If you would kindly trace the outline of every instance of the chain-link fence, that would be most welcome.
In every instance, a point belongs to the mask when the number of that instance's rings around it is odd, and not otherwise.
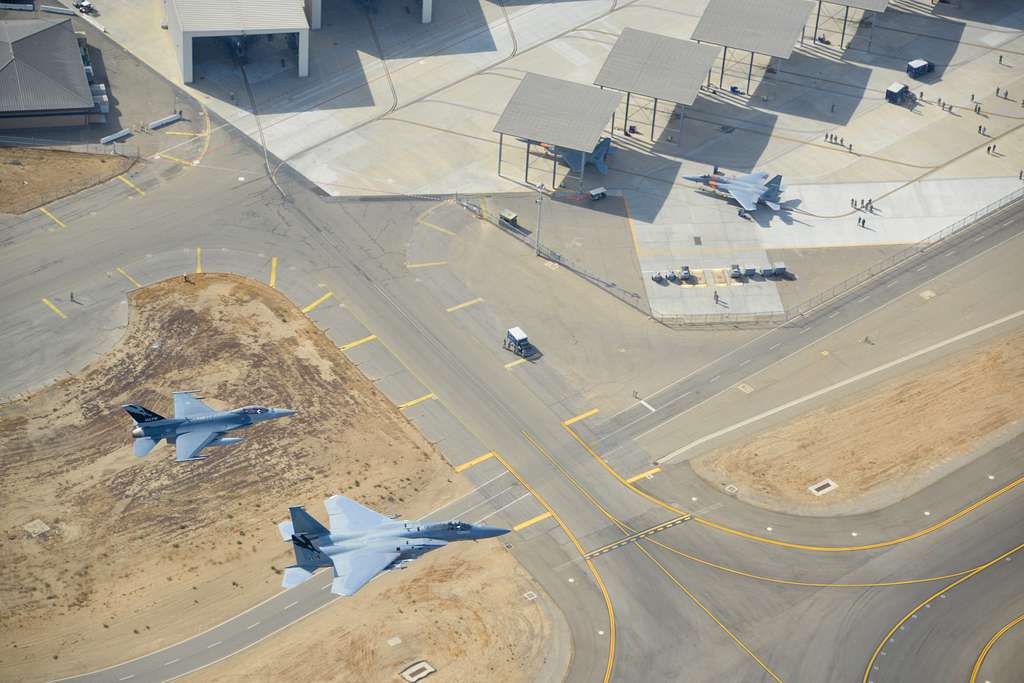
[[[713,314],[674,315],[664,316],[652,314],[643,295],[628,291],[589,272],[581,265],[542,244],[537,246],[530,232],[487,211],[469,198],[454,196],[457,202],[478,217],[495,225],[532,248],[538,249],[539,256],[566,268],[600,288],[664,324],[672,327],[695,326],[720,326],[743,327],[778,326],[799,318],[853,290],[884,272],[903,266],[960,235],[986,217],[1024,198],[1024,188],[1021,188],[910,246],[881,260],[864,270],[796,305],[781,312],[740,314],[727,313]]]
[[[118,155],[133,158],[139,158],[139,151],[136,144],[115,142],[109,144],[79,143],[75,141],[19,136],[8,136],[0,135],[0,147],[29,147],[33,148],[102,155]]]

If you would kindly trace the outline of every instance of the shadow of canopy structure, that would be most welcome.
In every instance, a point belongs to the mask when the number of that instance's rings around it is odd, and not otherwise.
[[[621,33],[593,83],[598,86],[626,93],[625,120],[623,126],[624,134],[629,135],[630,96],[635,93],[653,99],[650,138],[654,140],[659,99],[680,105],[680,130],[684,113],[683,107],[691,105],[695,101],[705,74],[709,72],[720,50],[717,46],[698,44],[688,40],[679,39],[626,27]]]
[[[886,9],[890,0],[817,0],[817,7],[813,39],[817,42],[819,35],[819,27],[821,23],[822,9],[823,4],[837,5],[843,8],[841,35],[839,45],[840,50],[845,50],[845,37],[847,30],[850,8],[857,9],[867,12],[883,13]],[[838,20],[838,16],[826,14],[826,20]]]
[[[539,144],[553,152],[552,167],[553,187],[557,168],[558,157],[562,156],[572,170],[577,170],[572,162],[578,158],[579,192],[583,191],[583,179],[588,158],[602,141],[602,135],[609,121],[614,131],[614,115],[622,98],[620,94],[606,91],[590,86],[528,72],[512,96],[493,130],[499,134],[498,174],[501,174],[504,135],[509,133],[527,144],[524,180],[529,185],[529,163],[531,145]]]
[[[711,0],[706,8],[691,37],[699,43],[710,43],[723,46],[722,63],[719,84],[721,88],[724,77],[725,65],[730,47],[751,53],[747,79],[747,92],[749,92],[755,53],[788,60],[798,39],[802,40],[804,28],[813,6],[811,0],[760,0],[754,3],[747,0]],[[709,86],[711,75],[709,70],[708,75]]]

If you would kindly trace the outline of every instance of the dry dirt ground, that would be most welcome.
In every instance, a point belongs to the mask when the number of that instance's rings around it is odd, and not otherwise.
[[[117,155],[103,155],[30,148],[0,147],[0,213],[19,214],[105,181],[127,171],[134,163],[133,159]]]
[[[476,681],[533,682],[552,635],[538,601],[528,601],[522,596],[531,589],[531,579],[510,554],[490,544],[461,544],[445,549],[447,555],[432,553],[417,562],[424,564],[416,575],[390,573],[371,583],[353,598],[343,598],[280,634],[226,661],[185,678],[191,683],[254,681],[309,681],[354,682],[401,681],[397,674],[409,665],[424,658],[438,670],[428,681],[459,683]]]
[[[929,482],[928,473],[962,463],[983,438],[1019,426],[1024,416],[1024,333],[1018,333],[941,359],[905,377],[863,392],[840,405],[822,408],[776,428],[763,432],[746,443],[717,450],[690,461],[695,471],[711,483],[733,482],[741,499],[773,510],[805,512],[837,508],[871,499],[893,501],[906,497]],[[834,480],[839,487],[817,498],[807,488],[827,478]]]
[[[279,292],[236,276],[206,274],[165,281],[130,294],[131,314],[125,335],[112,351],[74,377],[44,388],[26,399],[0,406],[0,515],[5,525],[0,541],[0,681],[35,680],[88,671],[141,655],[198,633],[280,591],[280,569],[295,560],[275,529],[290,505],[301,504],[323,519],[323,498],[337,491],[375,508],[415,518],[469,488],[386,398]],[[240,445],[210,449],[204,462],[176,463],[165,444],[143,459],[132,457],[130,421],[118,405],[134,401],[165,415],[172,414],[170,391],[199,388],[215,409],[257,403],[296,409],[298,415],[247,429]],[[470,544],[492,552],[481,556],[441,550],[427,563],[417,563],[372,589],[400,595],[410,581],[423,604],[457,604],[466,594],[451,585],[451,575],[477,586],[508,583],[512,560],[496,540]],[[503,613],[506,604],[483,605],[501,592],[478,592],[459,614],[473,621],[454,634],[438,630],[435,636],[454,640],[481,662],[491,658],[503,676],[509,654],[496,632],[513,619],[535,631],[547,628],[533,612]],[[404,616],[411,629],[430,632],[434,616],[424,609]],[[368,610],[358,616],[366,634],[387,616],[387,605],[380,614]],[[353,667],[374,667],[373,651],[360,651]],[[339,669],[349,653],[330,648],[327,661]],[[50,530],[34,537],[23,526],[40,519]],[[431,595],[430,576],[448,577],[437,598]],[[343,612],[331,610],[337,629],[349,628]],[[527,582],[518,572],[513,583]]]

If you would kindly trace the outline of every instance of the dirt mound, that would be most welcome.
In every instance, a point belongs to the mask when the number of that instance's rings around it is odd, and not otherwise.
[[[44,149],[0,147],[0,213],[19,214],[108,180],[127,171],[134,163],[133,159],[117,155],[93,154]]]
[[[176,278],[133,292],[127,333],[111,352],[75,376],[0,408],[0,512],[6,524],[0,544],[5,570],[0,576],[0,670],[5,680],[82,672],[139,655],[190,636],[279,591],[280,568],[292,562],[290,549],[281,542],[274,524],[287,516],[288,505],[303,504],[323,518],[322,498],[338,491],[385,512],[424,513],[465,486],[451,483],[450,468],[407,421],[307,318],[279,292],[237,276],[192,275],[192,285]],[[243,430],[241,444],[207,450],[205,462],[175,463],[172,450],[163,444],[142,460],[132,456],[131,422],[119,405],[138,402],[163,415],[172,415],[171,391],[197,388],[215,409],[258,403],[298,410],[297,415]],[[34,536],[23,526],[39,519],[49,530]]]

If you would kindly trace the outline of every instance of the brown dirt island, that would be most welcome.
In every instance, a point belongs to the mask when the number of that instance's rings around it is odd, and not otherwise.
[[[773,510],[801,513],[854,513],[886,506],[921,489],[936,477],[960,465],[982,449],[983,439],[1019,428],[1024,415],[1024,333],[1018,332],[938,360],[904,377],[863,392],[838,405],[820,409],[762,433],[739,445],[724,447],[689,461],[696,473],[715,485],[728,481],[738,487],[738,498]],[[820,497],[812,495],[807,488],[827,478],[834,480],[839,487]]]
[[[287,517],[287,506],[301,504],[323,519],[322,498],[337,491],[378,509],[416,517],[468,488],[390,402],[280,292],[237,276],[205,274],[161,282],[130,294],[131,315],[125,335],[112,351],[78,374],[0,408],[0,511],[5,527],[0,545],[5,570],[0,577],[0,680],[35,680],[85,672],[138,656],[194,635],[280,591],[280,569],[294,560],[274,525]],[[125,402],[141,403],[161,414],[172,414],[170,392],[199,388],[216,409],[255,402],[298,410],[297,415],[244,430],[242,444],[208,450],[205,462],[176,463],[165,444],[142,460],[132,456],[130,419],[118,407]],[[491,552],[486,558],[443,549],[436,557],[374,583],[374,591],[403,591],[408,582],[421,584],[418,594],[430,593],[430,571],[447,576],[458,567],[469,584],[502,583],[514,562],[496,540],[473,544]],[[503,661],[508,653],[493,651],[495,628],[505,620],[506,603],[470,609],[482,627],[462,634],[466,650],[482,661],[494,656]],[[406,616],[416,629],[430,631],[434,616],[423,609]],[[328,660],[348,661],[349,651],[328,649]],[[369,612],[358,617],[366,629],[380,627]],[[372,666],[372,653],[360,652],[360,666]],[[457,604],[464,595],[448,593],[444,600]],[[493,593],[472,596],[474,606]]]
[[[134,164],[134,160],[120,155],[92,154],[33,148],[0,147],[0,213],[19,214],[108,180],[128,170]]]

